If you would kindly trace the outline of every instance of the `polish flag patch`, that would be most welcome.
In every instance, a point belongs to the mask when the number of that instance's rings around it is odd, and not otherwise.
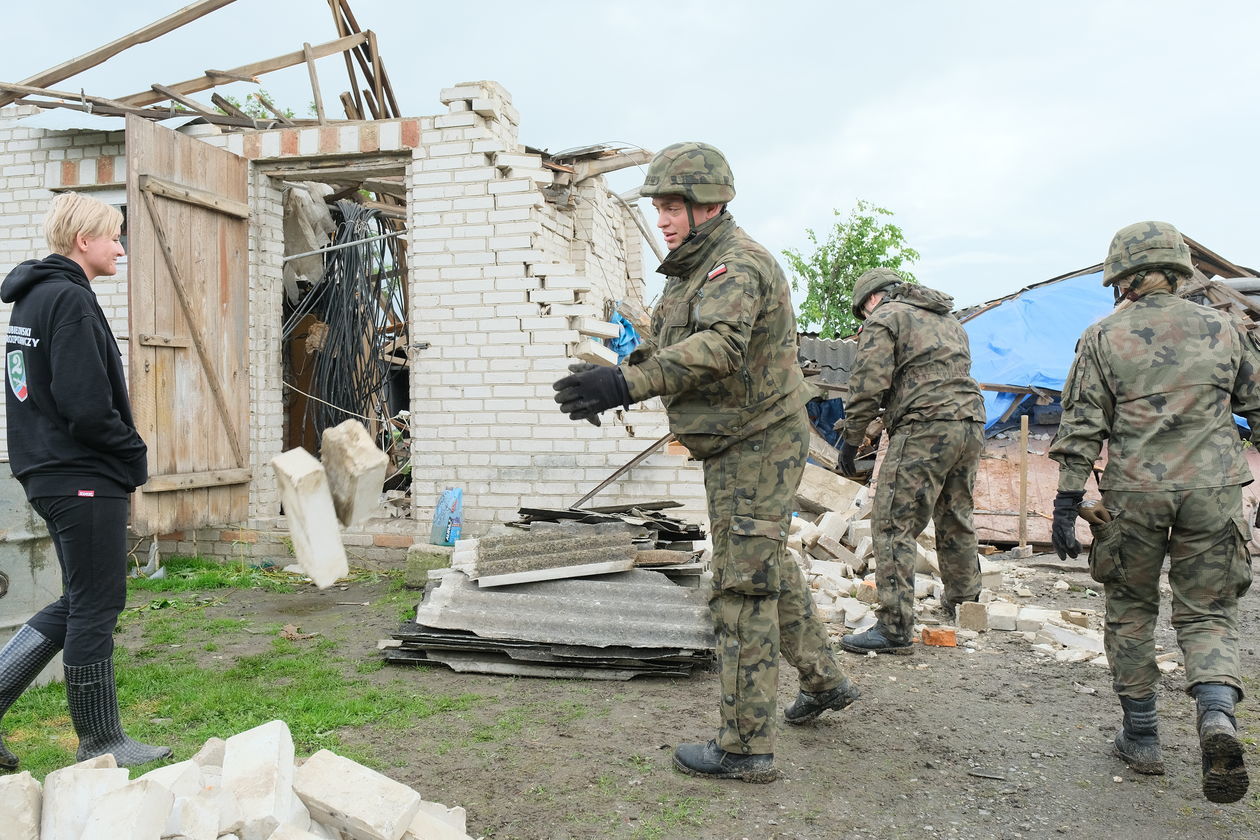
[[[95,497],[95,490],[79,490],[76,494],[80,497]]]
[[[712,280],[727,272],[727,268],[725,264],[720,264],[709,272],[707,275],[707,280]]]

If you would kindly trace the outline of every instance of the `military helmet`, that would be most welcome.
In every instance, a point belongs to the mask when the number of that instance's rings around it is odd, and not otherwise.
[[[852,313],[859,320],[864,320],[865,316],[862,309],[866,301],[872,294],[892,285],[904,282],[902,276],[892,269],[881,267],[866,271],[856,280],[852,300]]]
[[[735,197],[733,173],[724,155],[712,145],[696,142],[679,142],[660,150],[650,163],[640,194],[646,197],[680,195],[693,204],[726,204]]]
[[[1144,221],[1127,226],[1118,231],[1112,239],[1103,268],[1103,286],[1111,286],[1133,273],[1155,269],[1169,269],[1188,274],[1193,273],[1190,251],[1183,238],[1173,225],[1156,221]]]

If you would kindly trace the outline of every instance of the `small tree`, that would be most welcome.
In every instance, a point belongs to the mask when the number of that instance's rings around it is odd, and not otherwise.
[[[804,284],[807,294],[798,314],[803,329],[811,329],[816,325],[820,336],[825,339],[855,333],[859,325],[851,311],[853,288],[858,277],[869,269],[883,267],[897,270],[910,282],[916,282],[915,277],[902,267],[919,259],[920,253],[906,245],[902,229],[879,217],[894,215],[891,211],[860,199],[846,219],[837,221],[824,242],[820,243],[814,231],[808,228],[806,234],[814,250],[807,256],[791,248],[782,252],[789,265],[794,291]]]

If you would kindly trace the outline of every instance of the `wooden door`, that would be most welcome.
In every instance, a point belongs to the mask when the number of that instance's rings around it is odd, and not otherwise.
[[[128,116],[126,128],[129,260],[129,386],[138,430],[148,446],[149,481],[134,495],[132,526],[138,534],[159,534],[202,526],[241,523],[248,518],[248,490],[251,477],[249,445],[249,305],[247,160],[135,116]]]

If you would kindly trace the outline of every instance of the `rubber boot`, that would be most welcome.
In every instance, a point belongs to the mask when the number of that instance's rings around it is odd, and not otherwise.
[[[64,666],[69,710],[72,722],[79,739],[77,760],[81,761],[112,752],[119,767],[131,767],[170,757],[173,753],[168,747],[147,745],[129,738],[122,730],[117,699],[113,659],[82,666]]]
[[[1197,702],[1197,715],[1202,761],[1202,786],[1205,797],[1213,803],[1231,803],[1240,800],[1248,791],[1249,781],[1244,759],[1244,748],[1238,734],[1234,711],[1235,704],[1241,697],[1236,687],[1219,683],[1200,683],[1190,690]]]
[[[784,711],[785,721],[790,724],[799,725],[814,720],[827,710],[840,710],[850,705],[861,697],[858,687],[846,676],[838,686],[828,691],[815,693],[800,691],[797,697]]]
[[[777,774],[773,762],[773,754],[743,755],[725,752],[719,748],[713,739],[706,744],[680,744],[674,752],[674,766],[682,772],[694,776],[718,779],[736,779],[747,782],[766,783],[776,780]]]
[[[0,652],[0,717],[2,717],[31,684],[34,679],[62,648],[30,626],[23,624]],[[0,770],[16,769],[20,763],[18,757],[9,751],[0,736]]]
[[[1123,724],[1114,741],[1116,754],[1136,772],[1149,775],[1163,775],[1165,771],[1158,731],[1158,723],[1155,694],[1138,699],[1120,696],[1123,712]]]

